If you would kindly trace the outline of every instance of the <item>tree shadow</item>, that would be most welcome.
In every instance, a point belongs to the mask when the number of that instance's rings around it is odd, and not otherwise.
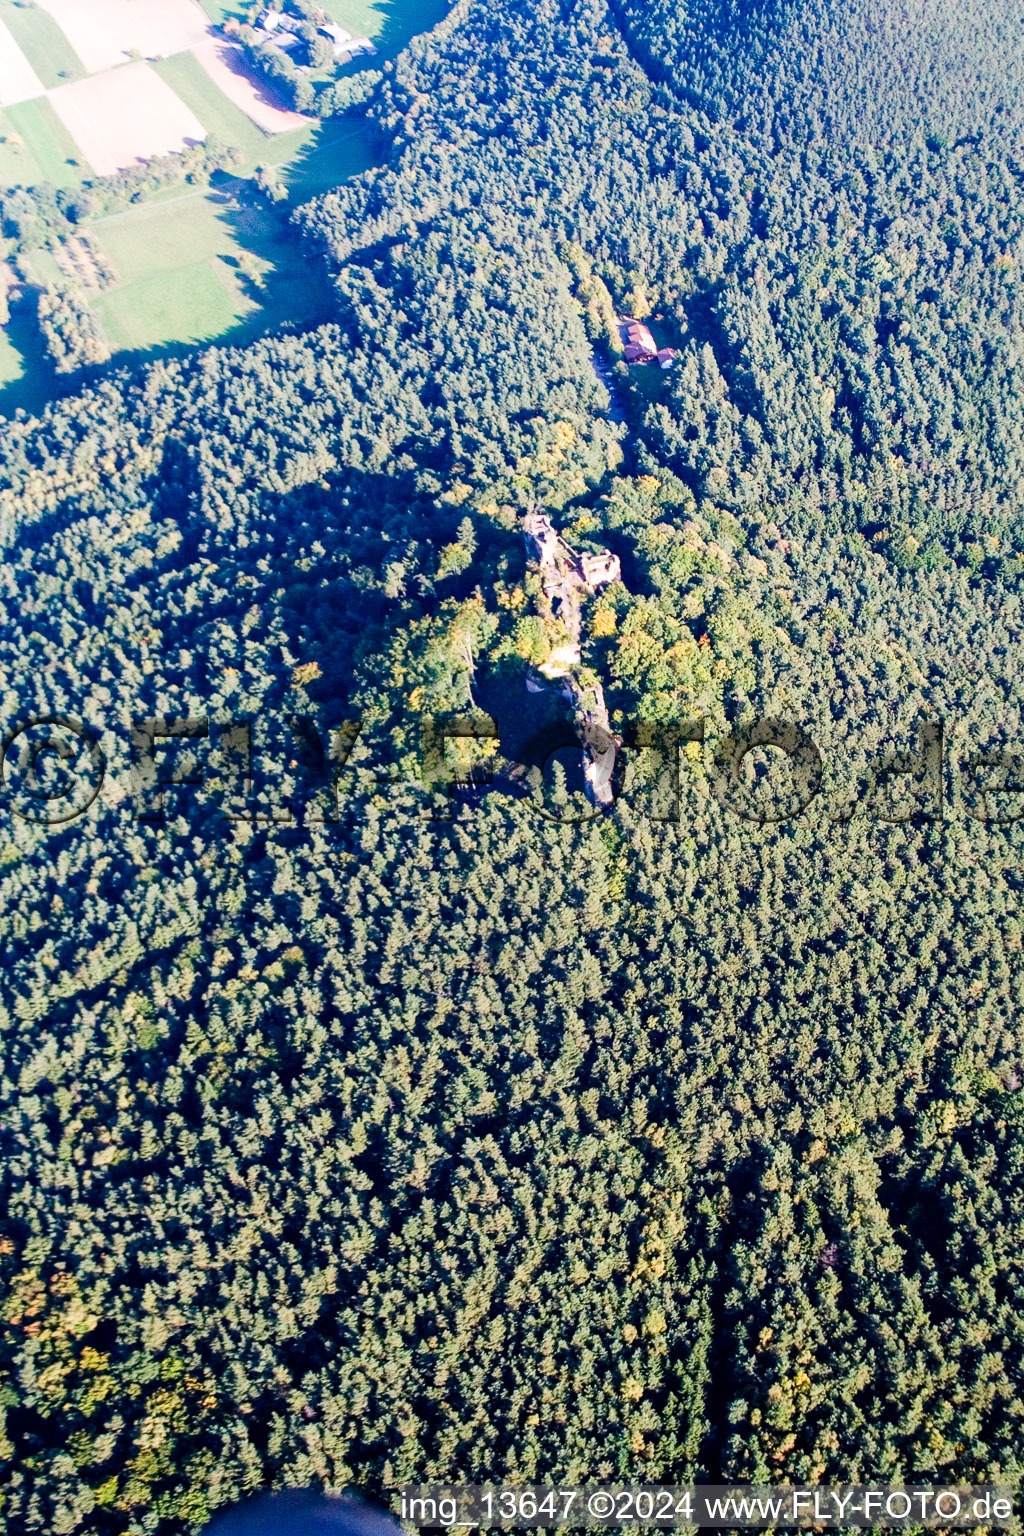
[[[221,64],[251,88],[260,103],[279,112],[294,112],[283,91],[274,89],[273,85],[255,68],[251,67],[242,49],[234,44],[220,39],[215,39],[215,50]]]
[[[65,375],[57,374],[46,355],[35,318],[35,294],[14,303],[6,336],[25,363],[22,375],[0,388],[0,413],[9,417],[20,411],[38,415],[46,405],[82,391],[101,379],[128,373],[160,360],[182,359],[213,347],[241,347],[267,335],[311,329],[335,318],[334,291],[326,265],[290,221],[296,203],[309,200],[308,181],[320,177],[325,187],[345,181],[327,146],[312,145],[295,159],[295,176],[307,179],[303,197],[273,205],[262,198],[249,180],[218,174],[205,196],[229,232],[237,249],[218,256],[242,300],[252,306],[239,320],[213,335],[162,341],[117,351],[107,363]],[[260,270],[249,269],[247,255]]]
[[[61,398],[81,387],[78,375],[58,376],[43,347],[36,318],[36,295],[31,292],[11,303],[9,321],[5,327],[6,337],[12,349],[20,355],[25,365],[21,375],[0,387],[0,413],[11,417],[19,411],[37,415],[52,400]]]
[[[372,67],[382,60],[393,59],[416,37],[432,30],[450,13],[450,0],[375,0],[373,8],[382,19],[382,25],[374,40],[377,51],[376,59],[353,61]]]
[[[308,143],[281,169],[282,179],[288,191],[288,211],[292,212],[303,204],[340,186],[369,170],[383,167],[390,157],[392,140],[372,124],[361,109],[357,109],[326,121],[315,130]]]

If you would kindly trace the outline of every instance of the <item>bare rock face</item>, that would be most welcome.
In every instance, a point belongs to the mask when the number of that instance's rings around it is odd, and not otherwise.
[[[583,769],[587,795],[592,804],[608,809],[614,805],[613,777],[622,740],[612,732],[601,685],[596,683],[584,689],[572,677],[563,681],[562,694],[572,705],[583,748]]]
[[[602,687],[598,682],[582,685],[572,671],[581,662],[581,611],[583,599],[621,577],[619,557],[607,550],[578,554],[567,545],[538,506],[525,514],[522,523],[528,558],[538,567],[542,582],[543,610],[565,631],[567,642],[554,648],[544,664],[528,675],[526,685],[532,693],[544,690],[540,678],[558,682],[558,693],[572,706],[583,749],[583,769],[588,797],[593,805],[609,808],[614,804],[613,776],[621,741],[611,730]]]

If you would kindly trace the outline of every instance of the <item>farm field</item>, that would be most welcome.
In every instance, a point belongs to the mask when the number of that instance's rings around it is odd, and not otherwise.
[[[226,98],[246,112],[260,128],[270,133],[282,132],[306,126],[311,121],[286,106],[272,89],[252,75],[240,50],[223,39],[210,37],[191,51],[191,57],[198,60],[214,87],[222,91]]]
[[[380,59],[395,57],[415,36],[433,29],[449,12],[448,0],[320,0],[322,7],[332,19],[355,36],[368,36],[374,39]]]
[[[202,123],[146,63],[138,63],[69,84],[50,94],[49,102],[94,172],[108,175],[139,158],[147,158],[179,150],[206,137]]]
[[[247,182],[231,179],[204,192],[172,188],[150,202],[89,224],[89,233],[114,268],[117,285],[89,296],[89,303],[115,353],[142,358],[178,354],[195,345],[217,340],[242,342],[283,324],[312,325],[331,317],[331,286],[287,225],[288,208],[382,160],[384,146],[375,146],[360,127],[330,122],[314,133],[304,132],[302,147],[266,139],[269,163],[276,152],[293,154],[280,166],[290,200],[278,210],[247,202]],[[53,389],[52,375],[39,358],[38,341],[29,325],[13,328],[0,357],[0,412],[37,409]],[[61,272],[51,252],[41,249],[30,252],[26,262],[35,281],[42,286],[60,280]]]
[[[211,340],[225,333],[246,311],[224,268],[222,274],[212,262],[205,262],[153,274],[124,288],[99,295],[90,305],[115,351],[145,350],[172,342],[189,344]]]
[[[223,0],[200,0],[201,7],[209,20],[215,25],[219,25],[229,18],[240,13],[238,6],[229,0],[225,4]]]
[[[310,270],[306,253],[273,210],[247,206],[225,189],[212,197],[194,193],[111,217],[90,226],[93,238],[107,257],[119,281],[90,302],[114,350],[178,349],[203,341],[254,334],[290,319],[308,325],[329,315],[330,295],[327,279]]]
[[[38,163],[23,143],[16,141],[15,132],[5,112],[0,112],[0,184],[7,186],[32,184],[43,179],[39,171]]]
[[[291,208],[386,160],[388,143],[357,115],[321,123],[279,109],[261,87],[225,69],[224,48],[206,28],[242,11],[237,3],[189,0],[44,0],[29,9],[0,0],[0,17],[44,94],[0,110],[0,185],[71,184],[184,143],[212,136],[235,147],[242,157],[236,174],[203,191],[169,186],[139,205],[89,223],[88,229],[116,274],[114,285],[85,296],[118,361],[178,353],[203,342],[245,340],[282,324],[314,325],[331,314],[331,289],[286,225]],[[43,399],[77,387],[74,376],[56,380],[41,356],[31,294],[14,314],[0,348],[0,413],[37,408]],[[375,36],[382,57],[388,57],[447,14],[447,0],[326,0],[325,11],[351,34]],[[253,203],[253,189],[246,180],[260,164],[276,168],[289,196],[278,208]],[[23,259],[30,281],[41,286],[67,279],[50,252],[36,249]],[[129,62],[132,47],[151,56],[147,62]]]
[[[119,280],[131,284],[151,275],[166,274],[212,257],[233,254],[234,244],[230,228],[202,193],[187,193],[169,202],[146,205],[90,224],[90,234],[107,254]]]
[[[28,175],[16,174],[14,180],[28,183],[48,181],[57,186],[70,186],[80,181],[87,170],[79,148],[46,96],[7,107],[2,116],[3,126],[8,142],[0,147],[0,151],[11,154],[19,163],[22,158],[27,162]],[[10,142],[13,134],[21,144]]]
[[[31,66],[29,61],[0,18],[0,102],[10,104],[39,95],[43,89],[41,81]]]
[[[18,5],[12,0],[0,0],[0,21],[7,29],[45,89],[51,89],[84,76],[86,72],[85,66],[52,15],[38,4],[31,6]]]
[[[258,164],[273,141],[240,107],[226,97],[190,50],[158,61],[152,66],[154,71],[195,115],[207,132],[238,148],[243,156],[243,165]]]
[[[375,37],[382,31],[387,16],[394,7],[390,0],[321,0],[322,7],[331,19],[353,35]],[[409,0],[416,10],[423,9],[413,0]]]
[[[40,0],[66,38],[89,74],[100,72],[124,63],[135,52],[144,57],[162,56],[185,50],[203,41],[209,20],[195,0]]]

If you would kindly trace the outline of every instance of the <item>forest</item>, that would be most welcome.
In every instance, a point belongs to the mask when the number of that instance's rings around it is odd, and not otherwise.
[[[405,1482],[1020,1483],[1024,1454],[1022,842],[1024,570],[1024,35],[1010,0],[644,0],[458,0],[443,23],[383,69],[366,110],[393,145],[388,162],[306,205],[296,217],[312,263],[327,263],[337,303],[331,323],[115,373],[0,431],[0,727],[6,734],[1,859],[0,1521],[39,1536],[184,1536],[257,1487],[357,1486],[383,1497]],[[678,749],[678,802],[666,811],[648,754],[625,748],[622,790],[608,815],[588,804],[570,728],[563,679],[604,694],[613,730],[703,723]],[[94,801],[69,821],[32,819],[20,727],[59,714],[94,734],[107,771]],[[614,552],[620,575],[583,603],[580,660],[553,665],[564,641],[522,537],[521,514],[539,506],[574,550]],[[777,748],[754,746],[737,774],[751,813],[737,816],[714,790],[721,743],[764,719],[809,735],[821,757],[823,790],[800,814],[776,815],[794,786]],[[450,793],[423,772],[423,721],[487,718],[500,740],[449,745]],[[140,797],[131,744],[137,721],[162,721],[163,811]],[[675,367],[628,366],[615,333],[621,315],[647,322]],[[942,732],[941,805],[924,748]],[[173,738],[174,724],[199,718],[209,739]]]

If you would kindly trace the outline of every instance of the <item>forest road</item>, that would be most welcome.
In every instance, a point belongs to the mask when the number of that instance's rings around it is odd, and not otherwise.
[[[606,413],[608,420],[615,424],[623,424],[626,420],[626,408],[617,382],[612,373],[611,367],[602,355],[595,348],[592,352],[592,364],[596,377],[609,393],[610,405]]]

